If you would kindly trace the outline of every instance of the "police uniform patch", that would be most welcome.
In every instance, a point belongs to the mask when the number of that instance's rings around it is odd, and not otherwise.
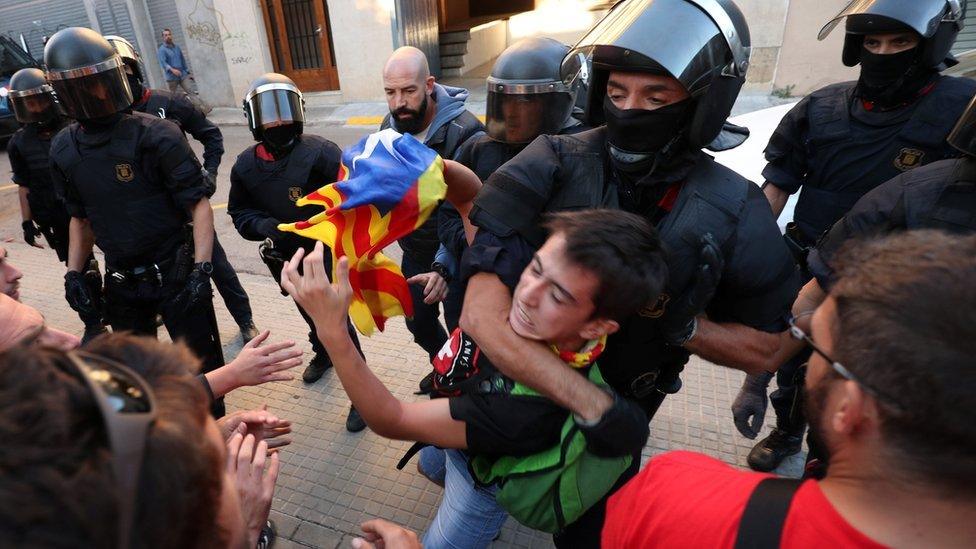
[[[643,317],[655,319],[662,317],[666,309],[667,304],[671,297],[666,293],[661,293],[657,299],[653,303],[646,305],[638,311],[638,314]]]
[[[894,162],[895,167],[902,171],[906,171],[919,166],[925,154],[924,151],[912,148],[903,148]]]
[[[115,169],[117,181],[122,182],[131,182],[134,178],[134,172],[131,165],[127,163],[116,164]]]
[[[293,202],[295,202],[303,196],[303,192],[301,187],[289,187],[288,192],[289,199]]]

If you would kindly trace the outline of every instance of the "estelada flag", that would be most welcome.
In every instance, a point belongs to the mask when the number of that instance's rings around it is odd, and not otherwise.
[[[332,251],[334,277],[338,257],[348,257],[353,298],[349,313],[353,323],[362,334],[371,335],[376,328],[383,331],[386,319],[401,314],[413,317],[413,305],[407,284],[399,266],[381,253],[382,249],[421,226],[445,196],[447,186],[443,177],[443,162],[438,154],[410,135],[401,135],[390,128],[363,138],[359,143],[343,152],[337,182],[327,185],[297,201],[297,206],[320,205],[327,209],[305,221],[279,225],[279,229],[324,242]]]

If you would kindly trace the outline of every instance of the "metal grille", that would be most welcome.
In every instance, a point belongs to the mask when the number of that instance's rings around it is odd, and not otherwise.
[[[172,32],[174,43],[180,46],[188,67],[192,72],[193,66],[186,49],[186,39],[177,9],[175,0],[146,0],[146,5],[148,9],[154,34],[155,44],[157,51],[162,42],[161,34],[164,28],[169,28]],[[150,62],[156,58],[156,51],[151,52],[142,52],[145,62]]]
[[[314,7],[311,0],[282,0],[282,10],[288,43],[291,54],[292,65],[294,70],[322,68],[323,64],[319,34],[322,30],[316,22]]]
[[[427,58],[431,73],[436,76],[440,75],[440,64],[439,33],[437,3],[433,0],[396,0],[395,6],[399,46],[413,46],[423,51]]]
[[[101,34],[106,35],[115,35],[124,37],[133,44],[138,44],[135,35],[130,15],[124,0],[100,0],[95,3],[96,13]]]
[[[963,1],[965,11],[964,22],[964,27],[961,31],[953,48],[953,53],[961,53],[976,49],[976,9],[971,9],[976,7],[976,3],[969,1]]]
[[[22,34],[32,56],[40,62],[43,57],[43,37],[49,37],[63,28],[74,26],[92,27],[93,23],[89,18],[83,1],[67,2],[60,0],[33,0],[29,1],[19,0],[0,0],[0,33],[6,34],[19,44]]]

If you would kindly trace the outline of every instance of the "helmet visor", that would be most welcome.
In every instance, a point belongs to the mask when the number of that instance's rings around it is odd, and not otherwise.
[[[918,1],[896,2],[881,2],[877,0],[852,0],[850,4],[824,26],[818,36],[818,40],[824,40],[846,17],[860,15],[882,17],[902,23],[925,38],[930,38],[934,35],[940,24],[945,21],[961,21],[962,13],[958,0],[950,0],[946,2],[930,2]]]
[[[702,81],[702,77],[717,65],[736,61],[729,68],[729,72],[745,72],[749,57],[748,36],[739,36],[728,14],[715,0],[626,0],[617,5],[575,45],[565,59],[576,67],[582,63],[572,59],[580,53],[592,58],[593,67],[611,70],[624,70],[666,73],[676,78],[692,93],[708,83]],[[725,44],[725,49],[730,51],[732,59],[714,59],[708,52],[713,51],[714,41]],[[564,64],[563,76],[573,71]]]
[[[527,144],[540,135],[558,133],[569,119],[576,98],[570,93],[549,93],[511,94],[489,91],[487,97],[486,123],[488,136],[497,141],[512,144]]]
[[[105,117],[131,107],[133,100],[130,87],[122,65],[120,61],[117,66],[102,71],[80,76],[70,76],[51,79],[51,84],[61,104],[68,116],[81,120]]]
[[[18,122],[26,124],[32,123],[45,122],[54,118],[59,114],[59,107],[54,98],[51,86],[46,85],[35,89],[22,92],[12,91],[9,95],[9,100],[15,116]]]
[[[948,143],[955,148],[970,156],[976,156],[976,97],[970,103],[966,110],[960,118],[947,139]]]
[[[247,98],[246,103],[249,113],[252,130],[269,128],[292,123],[305,123],[304,110],[302,96],[289,85],[270,84],[265,90],[264,86],[257,88],[254,93]]]

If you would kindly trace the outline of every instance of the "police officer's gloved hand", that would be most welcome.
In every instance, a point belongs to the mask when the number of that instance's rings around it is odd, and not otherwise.
[[[204,185],[206,189],[206,194],[208,198],[212,197],[215,193],[217,189],[216,176],[216,171],[211,172],[205,168],[200,169],[204,179]]]
[[[763,425],[768,404],[767,393],[768,386],[774,374],[769,372],[764,372],[760,374],[747,376],[740,390],[731,407],[736,428],[742,435],[749,439],[755,439],[761,430]],[[749,419],[752,418],[751,425]]]
[[[42,235],[40,228],[35,223],[33,220],[23,220],[22,226],[25,242],[34,247],[44,247],[36,242],[36,238]]]
[[[596,423],[588,424],[574,414],[574,419],[587,442],[587,450],[600,457],[616,457],[630,455],[641,450],[646,443],[649,435],[649,421],[644,411],[637,403],[612,392],[613,404]]]
[[[662,331],[669,343],[676,346],[683,345],[692,338],[697,329],[697,316],[703,312],[713,297],[720,280],[724,262],[720,248],[710,233],[706,233],[700,240],[699,262],[693,282],[682,299],[671,303],[661,321]]]
[[[187,311],[197,304],[206,299],[210,299],[212,295],[212,289],[210,283],[210,279],[211,273],[204,269],[204,265],[210,266],[210,263],[197,263],[188,276],[183,289],[175,298],[176,305],[180,310]]]
[[[76,271],[68,271],[65,275],[65,298],[71,308],[80,313],[86,315],[100,315],[98,308],[91,295],[83,273]]]

